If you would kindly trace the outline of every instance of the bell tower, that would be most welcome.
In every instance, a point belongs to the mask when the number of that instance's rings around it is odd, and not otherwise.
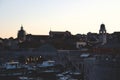
[[[99,34],[99,38],[101,39],[99,39],[103,46],[107,41],[106,30],[106,29],[104,24],[101,24],[100,27]]]

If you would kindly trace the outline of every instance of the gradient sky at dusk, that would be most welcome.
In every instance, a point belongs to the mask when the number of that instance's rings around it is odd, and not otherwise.
[[[20,28],[21,24],[23,25],[27,33],[36,34],[38,35],[47,34],[49,33],[50,29],[54,31],[64,31],[68,30],[69,31],[73,34],[81,33],[81,34],[89,32],[97,32],[97,34],[101,23],[104,23],[106,26],[107,32],[111,33],[115,31],[120,31],[120,0],[0,0],[0,37],[7,38],[11,37],[11,36],[15,37],[17,36],[17,32]]]

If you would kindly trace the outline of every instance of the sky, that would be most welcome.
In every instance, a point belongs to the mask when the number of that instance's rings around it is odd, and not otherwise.
[[[108,33],[112,33],[115,31],[120,31],[120,0],[0,0],[0,37],[5,38],[13,37],[16,38],[17,36],[18,30],[20,30],[21,24],[23,25],[24,29],[27,33],[27,34],[42,35],[48,35],[50,30],[53,31],[70,31],[73,35],[76,34],[86,34],[89,32],[94,32],[98,33],[100,28],[100,24],[104,23],[106,27],[106,29]]]

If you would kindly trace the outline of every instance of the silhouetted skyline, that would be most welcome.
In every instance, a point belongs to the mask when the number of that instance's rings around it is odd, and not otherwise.
[[[119,6],[120,2],[119,0],[83,0],[59,0],[0,0],[0,11],[1,9],[0,18],[1,16],[0,21],[1,25],[0,26],[0,37],[6,38],[11,37],[11,36],[16,37],[16,34],[22,23],[26,31],[29,33],[36,34],[49,34],[50,29],[56,31],[66,31],[66,30],[70,31],[74,34],[81,33],[81,34],[89,32],[97,32],[98,34],[99,26],[102,22],[103,23],[106,25],[106,28],[109,33],[111,33],[115,31],[120,31],[119,27],[120,25],[119,23],[120,19],[120,9],[119,11],[120,4]]]

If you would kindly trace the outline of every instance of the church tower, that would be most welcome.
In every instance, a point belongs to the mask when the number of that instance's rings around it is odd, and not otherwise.
[[[107,41],[106,30],[106,29],[104,24],[101,24],[100,27],[99,34],[99,38],[101,39],[99,39],[103,46]]]
[[[21,24],[21,28],[18,32],[18,33],[17,37],[19,42],[24,42],[26,39],[26,32],[24,30],[22,25]]]

